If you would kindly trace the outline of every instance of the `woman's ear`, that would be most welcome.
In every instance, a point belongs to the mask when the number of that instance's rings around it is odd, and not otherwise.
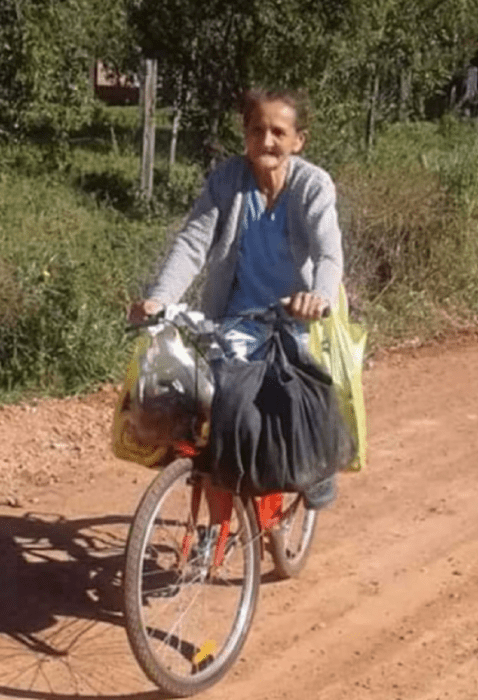
[[[305,130],[301,130],[297,132],[297,138],[296,145],[294,149],[294,154],[299,154],[304,148],[307,141],[308,136],[308,132]]]

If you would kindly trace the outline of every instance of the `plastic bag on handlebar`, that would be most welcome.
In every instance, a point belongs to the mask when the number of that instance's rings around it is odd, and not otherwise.
[[[344,286],[341,284],[338,305],[332,309],[331,314],[326,318],[311,324],[309,349],[320,365],[329,371],[336,389],[340,409],[353,435],[357,445],[357,458],[349,465],[349,470],[359,470],[366,463],[366,418],[362,384],[362,369],[367,333],[360,324],[350,322]]]
[[[179,442],[186,441],[202,447],[208,440],[210,410],[214,388],[212,372],[206,361],[196,349],[185,344],[176,326],[167,322],[160,322],[141,335],[137,342],[135,352],[128,368],[121,398],[115,414],[113,429],[113,450],[118,457],[138,462],[147,466],[153,466],[157,461],[158,457]]]
[[[306,495],[320,492],[320,484],[353,459],[355,446],[339,410],[331,378],[296,341],[292,334],[282,324],[267,342],[263,359],[246,362],[233,359],[222,362],[216,370],[216,389],[212,405],[211,436],[211,477],[216,486],[244,495],[261,495],[276,491],[302,492],[311,508],[315,506]]]
[[[139,358],[146,348],[148,340],[145,336],[141,336],[136,342],[133,355],[128,365],[122,387],[115,408],[112,429],[112,446],[115,456],[126,461],[132,461],[147,467],[151,467],[159,464],[167,451],[167,447],[140,441],[135,428],[135,423],[131,406],[131,393],[137,383],[139,372]]]

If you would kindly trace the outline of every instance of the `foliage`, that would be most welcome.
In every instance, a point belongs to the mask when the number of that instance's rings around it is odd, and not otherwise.
[[[0,123],[8,131],[18,135],[33,131],[39,133],[43,138],[62,137],[91,120],[94,109],[93,91],[90,79],[90,70],[98,53],[105,54],[107,60],[114,52],[118,57],[124,54],[128,46],[124,0],[61,0],[3,0],[0,10],[0,72],[2,76],[0,87]]]
[[[431,97],[444,90],[453,73],[477,52],[478,17],[475,0],[433,0],[417,3],[412,0],[347,0],[335,25],[328,25],[323,50],[315,54],[316,58],[309,76],[304,76],[316,106],[314,132],[323,136],[323,147],[335,162],[340,151],[372,150],[379,126],[401,121],[423,119]]]
[[[347,271],[350,283],[372,300],[399,281],[421,290],[436,275],[442,264],[441,254],[444,241],[447,245],[453,240],[457,214],[447,196],[437,176],[418,167],[411,170],[398,167],[385,171],[378,165],[363,167],[355,164],[339,170],[340,188],[349,210],[347,225],[349,236],[346,241]]]
[[[343,150],[371,149],[379,124],[423,117],[428,100],[442,89],[453,73],[477,51],[478,19],[475,0],[426,0],[420,3],[410,0],[344,0],[334,3],[306,0],[252,0],[246,3],[217,0],[204,6],[188,0],[130,0],[131,21],[137,31],[138,40],[146,54],[159,58],[161,98],[181,112],[183,126],[195,128],[205,144],[214,147],[225,137],[225,116],[235,104],[240,91],[254,84],[308,88],[316,108],[312,128],[317,156],[323,152],[327,161],[336,162],[343,157]]]
[[[396,125],[385,132],[379,139],[372,159],[342,165],[337,172],[341,224],[344,231],[345,255],[347,263],[347,285],[354,311],[366,319],[371,329],[373,342],[384,342],[387,337],[427,336],[449,328],[457,328],[477,317],[478,291],[475,283],[478,272],[478,179],[476,172],[478,133],[470,126],[454,121],[452,137],[440,124],[423,123]]]
[[[128,348],[128,340],[124,332],[126,307],[130,299],[141,294],[139,285],[145,284],[163,243],[164,227],[160,220],[143,220],[134,208],[134,198],[125,203],[124,195],[120,196],[117,182],[122,182],[127,194],[133,188],[137,167],[136,157],[125,149],[121,152],[92,151],[84,144],[73,149],[71,170],[61,179],[45,167],[42,171],[42,157],[19,157],[18,151],[38,151],[41,147],[16,145],[17,159],[13,160],[11,146],[1,148],[3,167],[0,183],[0,396],[20,390],[46,391],[50,393],[74,393],[118,377]],[[101,178],[96,180],[97,192],[92,185],[94,173],[109,173],[110,192]],[[22,171],[25,163],[29,163],[27,175]]]
[[[349,153],[372,146],[379,126],[399,120],[423,118],[428,101],[477,50],[478,18],[475,0],[346,0],[331,3],[323,0],[216,0],[203,4],[188,0],[6,0],[0,5],[0,130],[20,134],[36,130],[42,139],[63,137],[94,119],[94,103],[89,75],[93,60],[99,56],[113,72],[139,72],[142,54],[159,58],[159,92],[164,105],[172,106],[184,129],[196,132],[198,151],[204,164],[229,152],[230,133],[229,114],[243,88],[256,84],[309,88],[315,110],[312,131],[314,147],[313,158],[334,164]],[[53,159],[59,163],[64,155],[58,150]]]
[[[210,158],[224,119],[246,82],[244,57],[247,51],[251,48],[243,29],[250,24],[254,4],[243,2],[232,3],[227,0],[214,0],[205,4],[199,4],[191,0],[143,0],[139,2],[130,2],[130,21],[136,30],[141,47],[146,56],[158,59],[160,93],[164,104],[168,104],[181,111],[183,127],[197,130],[204,150],[202,154],[206,161]]]

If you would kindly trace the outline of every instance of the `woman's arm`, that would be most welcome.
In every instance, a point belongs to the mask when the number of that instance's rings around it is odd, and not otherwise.
[[[312,291],[319,297],[332,304],[336,301],[343,274],[343,260],[342,239],[336,206],[336,193],[335,186],[330,177],[325,171],[320,170],[320,176],[315,178],[310,187],[304,208],[304,225],[308,234],[310,255],[314,267],[313,272]]]
[[[164,304],[177,303],[193,281],[204,265],[215,234],[219,216],[219,208],[215,201],[213,193],[213,184],[210,177],[206,182],[199,197],[196,201],[184,227],[177,236],[169,252],[161,265],[155,280],[148,290],[148,298],[158,300]]]
[[[215,202],[213,191],[212,175],[205,183],[182,230],[178,234],[169,252],[160,267],[155,279],[149,287],[147,298],[133,303],[128,312],[128,319],[132,324],[142,322],[150,315],[158,313],[165,305],[178,302],[203,267],[214,236],[219,216],[219,209]]]

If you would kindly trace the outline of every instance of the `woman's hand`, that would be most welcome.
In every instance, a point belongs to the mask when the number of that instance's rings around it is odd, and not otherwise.
[[[291,296],[285,307],[286,313],[299,320],[306,321],[310,321],[319,319],[328,311],[330,307],[328,302],[318,295],[311,292],[299,292]]]
[[[164,308],[164,304],[158,299],[148,299],[144,300],[141,300],[132,304],[128,311],[127,319],[130,324],[138,324],[146,320],[148,317],[156,314]]]

